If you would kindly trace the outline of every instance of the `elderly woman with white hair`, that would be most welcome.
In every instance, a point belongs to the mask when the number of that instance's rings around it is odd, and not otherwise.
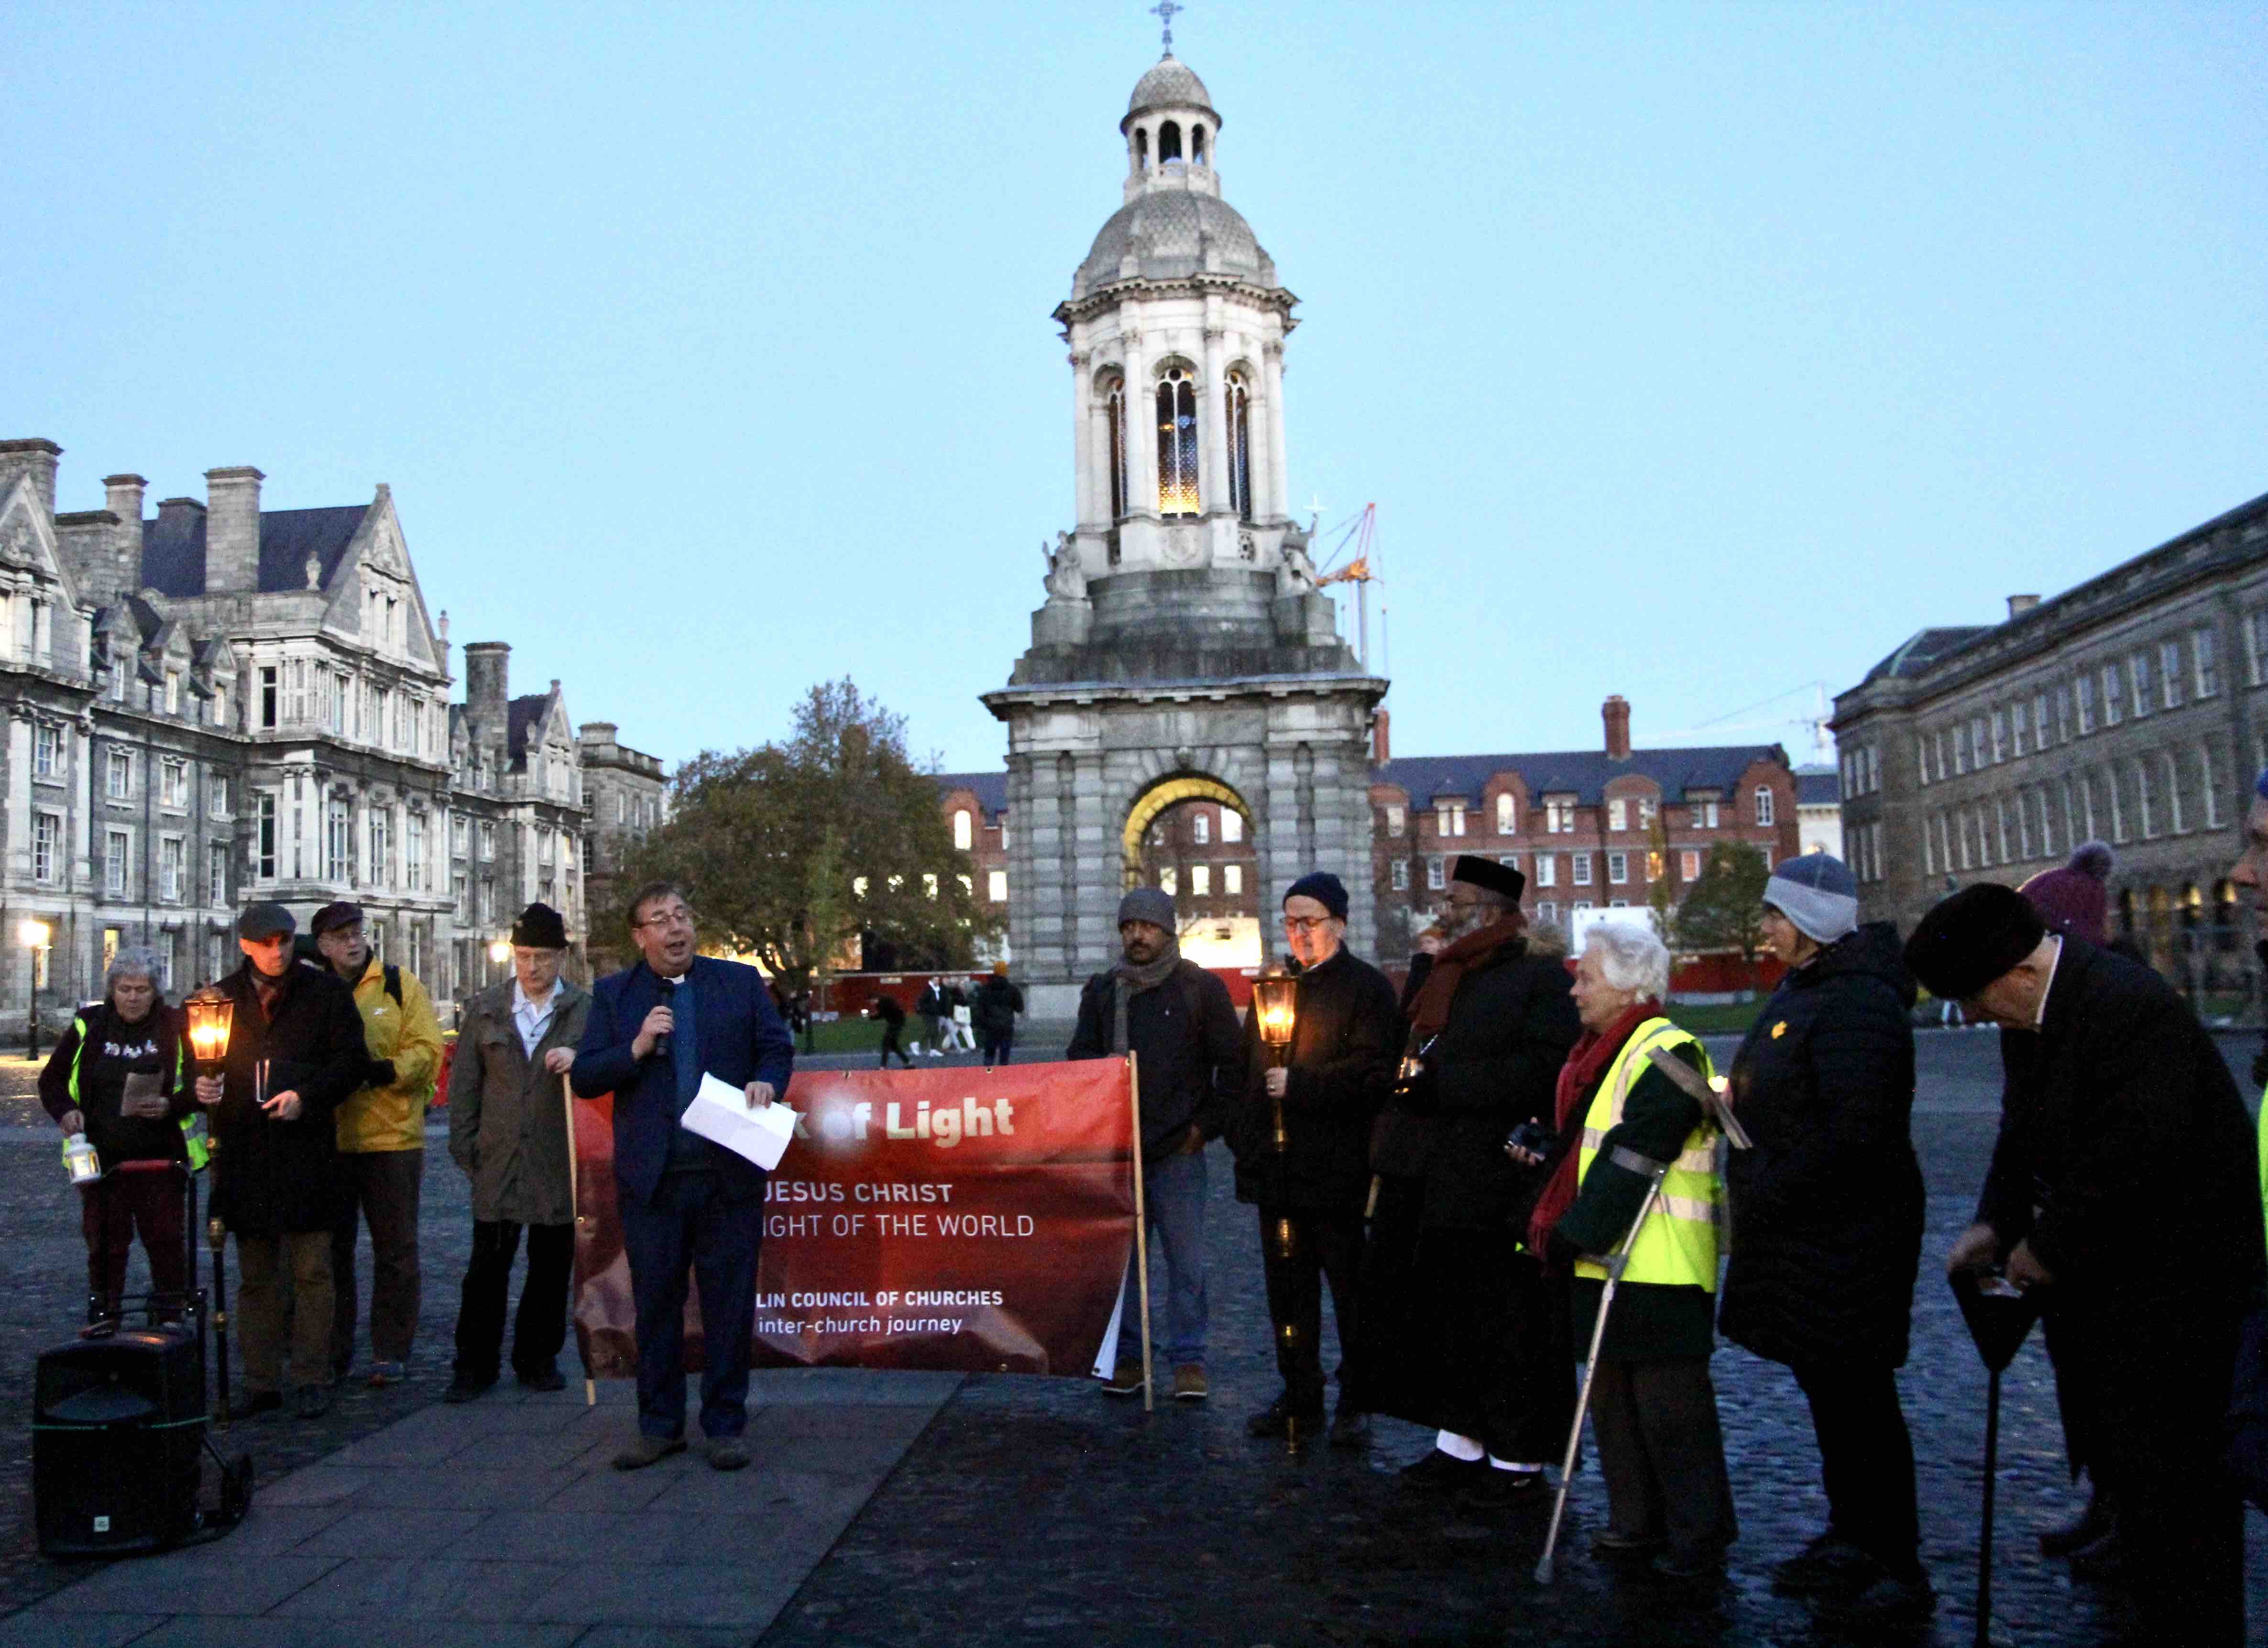
[[[1657,1574],[1695,1582],[1716,1578],[1737,1530],[1708,1363],[1714,1345],[1713,1297],[1718,1272],[1716,1137],[1700,1102],[1653,1061],[1658,1052],[1705,1079],[1711,1066],[1699,1041],[1663,1016],[1670,956],[1649,926],[1609,922],[1592,929],[1577,967],[1572,996],[1584,1029],[1558,1078],[1557,1112],[1565,1153],[1530,1224],[1531,1242],[1573,1262],[1573,1343],[1590,1345],[1609,1259],[1629,1240],[1629,1258],[1592,1371],[1590,1416],[1609,1506],[1609,1525],[1593,1542],[1599,1555],[1650,1559]],[[1658,1176],[1660,1195],[1631,1235]]]
[[[120,949],[107,969],[104,1000],[82,1010],[55,1047],[39,1079],[42,1104],[67,1136],[85,1133],[106,1172],[129,1162],[189,1162],[189,1144],[180,1123],[196,1109],[182,1073],[179,1016],[162,998],[158,958],[146,947]],[[139,1229],[156,1292],[180,1292],[187,1287],[183,1186],[171,1173],[121,1173],[82,1188],[82,1225],[89,1252],[90,1291],[104,1299],[105,1313],[116,1315],[134,1232]]]

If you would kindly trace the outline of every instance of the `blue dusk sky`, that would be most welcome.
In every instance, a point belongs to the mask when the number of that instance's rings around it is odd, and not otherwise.
[[[207,467],[257,464],[270,509],[358,502],[390,482],[425,592],[456,642],[508,639],[520,689],[563,678],[571,710],[671,760],[775,736],[811,681],[845,674],[909,718],[913,747],[957,769],[996,765],[1004,733],[978,703],[1027,644],[1045,541],[1071,522],[1071,383],[1051,311],[1120,192],[1125,96],[1159,50],[1140,4],[105,6],[16,0],[0,81],[9,190],[0,432],[62,444],[61,508],[99,508],[105,473],[141,472],[157,497],[202,494]],[[1292,496],[1330,524],[1377,504],[1399,753],[1593,747],[1604,695],[1627,695],[1642,742],[1800,741],[1813,682],[1842,688],[1917,627],[1995,622],[2011,592],[2054,592],[2268,489],[2268,10],[2257,5],[1278,5],[1192,0],[1174,39],[1220,109],[1223,183],[1301,301],[1285,380]]]

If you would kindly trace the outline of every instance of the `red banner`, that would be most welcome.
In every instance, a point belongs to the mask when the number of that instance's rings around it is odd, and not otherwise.
[[[752,1347],[755,1365],[836,1365],[1084,1375],[1093,1367],[1111,1323],[1133,1240],[1132,1107],[1129,1066],[1118,1059],[1000,1068],[800,1073],[784,1099],[798,1114],[797,1135],[767,1184]],[[574,1103],[578,1201],[574,1321],[585,1370],[595,1378],[635,1376],[634,1311],[612,1168],[612,1100]],[[700,1367],[698,1288],[688,1303],[687,1367]]]

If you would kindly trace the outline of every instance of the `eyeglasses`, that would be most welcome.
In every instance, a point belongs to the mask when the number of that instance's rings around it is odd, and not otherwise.
[[[637,924],[642,928],[654,931],[662,931],[681,926],[690,929],[696,923],[690,911],[680,907],[675,909],[650,916]]]
[[[1304,934],[1312,933],[1324,927],[1336,917],[1293,917],[1286,916],[1283,923],[1287,931]]]

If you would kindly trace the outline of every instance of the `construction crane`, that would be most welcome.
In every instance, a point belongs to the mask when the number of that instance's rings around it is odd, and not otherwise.
[[[1363,668],[1367,672],[1368,586],[1379,578],[1373,565],[1375,558],[1375,503],[1368,504],[1347,526],[1329,555],[1333,562],[1351,548],[1353,555],[1344,563],[1317,575],[1318,588],[1338,583],[1351,584],[1355,589],[1358,611],[1358,655]]]

